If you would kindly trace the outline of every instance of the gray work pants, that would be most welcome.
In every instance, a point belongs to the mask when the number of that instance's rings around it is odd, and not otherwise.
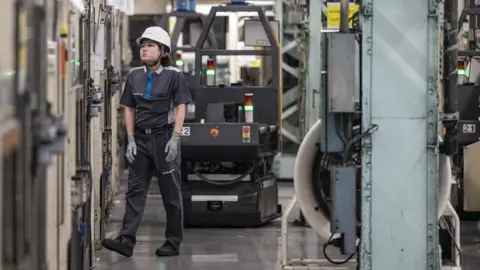
[[[169,163],[164,159],[166,158],[165,147],[171,136],[173,130],[171,126],[165,128],[164,132],[148,135],[136,133],[135,138],[137,146],[137,153],[135,156],[134,162],[130,165],[128,179],[128,190],[126,194],[126,208],[122,227],[119,236],[131,241],[134,246],[136,242],[136,234],[140,224],[145,209],[146,199],[151,179],[154,174],[158,177],[158,181],[165,211],[166,211],[167,221],[165,232],[165,237],[168,242],[178,249],[183,238],[183,211],[181,185],[180,159],[180,149],[176,160]]]

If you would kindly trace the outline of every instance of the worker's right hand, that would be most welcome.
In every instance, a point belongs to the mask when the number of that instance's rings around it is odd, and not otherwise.
[[[126,157],[129,162],[132,163],[134,162],[134,157],[137,153],[137,147],[134,138],[134,136],[128,136],[128,143],[126,153]]]

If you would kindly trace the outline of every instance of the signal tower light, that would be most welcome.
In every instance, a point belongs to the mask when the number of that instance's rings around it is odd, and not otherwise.
[[[244,103],[245,111],[253,111],[253,94],[248,93],[246,94],[245,95],[245,99]]]
[[[209,76],[214,76],[215,74],[215,69],[214,60],[210,58],[210,59],[207,60],[207,66],[206,75]]]
[[[458,75],[463,76],[465,76],[466,75],[465,70],[465,61],[463,60],[459,60],[458,63],[457,67],[458,69]]]
[[[176,65],[177,67],[181,67],[185,64],[184,63],[182,59],[182,55],[181,54],[177,54],[176,57]]]
[[[251,93],[246,93],[245,96],[244,106],[245,120],[246,123],[253,123],[253,112],[254,108],[253,103],[253,94]]]

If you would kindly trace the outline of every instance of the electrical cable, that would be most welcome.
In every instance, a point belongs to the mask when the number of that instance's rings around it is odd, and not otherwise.
[[[357,135],[351,140],[348,142],[345,148],[343,156],[343,164],[346,164],[348,160],[348,155],[350,151],[350,150],[354,143],[371,134],[377,130],[378,130],[378,125],[373,124],[369,129],[368,129],[364,132]]]
[[[331,263],[336,265],[340,265],[348,263],[354,256],[356,253],[351,254],[351,255],[342,261],[335,261],[329,257],[329,256],[326,251],[328,246],[329,246],[333,245],[332,240],[332,239],[334,235],[333,233],[328,240],[323,246],[323,250],[322,251],[325,258]]]
[[[343,118],[341,114],[336,114],[334,115],[335,123],[335,130],[337,135],[342,142],[343,144],[345,150],[348,142],[348,141],[345,135],[343,127]]]

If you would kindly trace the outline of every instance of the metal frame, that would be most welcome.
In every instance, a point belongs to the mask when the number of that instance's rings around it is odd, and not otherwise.
[[[89,93],[90,127],[90,155],[91,161],[90,166],[92,177],[93,186],[92,191],[92,204],[93,208],[92,215],[92,225],[93,247],[97,250],[102,249],[101,243],[103,234],[105,229],[105,224],[102,219],[103,213],[101,191],[104,168],[104,140],[103,136],[104,120],[104,114],[99,112],[98,116],[92,113],[94,107],[102,107],[101,111],[105,109],[105,99],[110,98],[105,96],[105,89],[108,73],[107,69],[106,54],[112,52],[107,50],[106,46],[107,39],[98,37],[105,37],[107,30],[106,22],[110,16],[106,9],[97,9],[99,4],[96,0],[90,3],[92,10],[91,19],[93,19],[91,25],[94,36],[90,58],[91,62],[95,63],[90,70],[90,75],[92,84]],[[96,101],[101,96],[102,101],[98,105]],[[95,250],[92,255],[95,256],[96,252]]]
[[[284,212],[281,219],[281,244],[280,257],[282,268],[284,270],[309,269],[310,270],[335,269],[327,266],[329,263],[326,259],[322,259],[296,258],[288,258],[288,221],[289,217],[297,205],[298,204],[298,200],[295,194],[289,202],[287,207]],[[356,259],[351,259],[346,265],[356,263]],[[345,268],[338,268],[341,269],[347,269]]]
[[[466,21],[468,17],[479,16],[480,14],[480,8],[475,7],[473,8],[466,8],[462,10],[459,16],[457,28],[458,28],[458,34],[461,31],[465,21]],[[470,49],[469,46],[465,49],[458,50],[458,57],[480,57],[480,51]],[[471,29],[475,28],[475,25],[471,25],[477,21],[471,19],[470,23],[470,27]],[[451,26],[455,28],[455,25]]]
[[[218,6],[212,7],[206,19],[204,27],[195,47],[195,70],[200,71],[202,68],[202,55],[208,55],[212,56],[225,55],[247,56],[254,55],[272,55],[272,67],[278,67],[279,63],[278,54],[280,49],[277,41],[267,19],[265,12],[261,6],[237,5],[228,5],[226,6]],[[215,18],[218,12],[256,12],[266,32],[267,37],[271,46],[266,48],[262,51],[254,50],[231,50],[209,49],[205,49],[204,46],[207,39],[207,36],[211,29]],[[278,90],[280,87],[280,79],[277,73],[273,73],[272,80],[272,87]],[[200,75],[198,71],[195,77],[195,86],[199,87],[203,86]]]
[[[262,7],[256,6],[245,6],[220,6],[212,7],[210,12],[206,20],[206,24],[196,44],[195,59],[195,70],[198,71],[202,70],[202,56],[205,55],[215,56],[220,55],[268,55],[272,56],[272,67],[278,67],[279,63],[278,55],[280,48],[264,12]],[[256,50],[231,50],[209,49],[203,47],[207,39],[207,34],[212,26],[217,12],[256,12],[261,22],[271,46],[260,51]],[[204,85],[202,81],[201,72],[196,72],[195,76],[196,96],[195,105],[196,103],[196,111],[195,120],[198,122],[205,117],[207,104],[212,103],[226,101],[236,101],[240,103],[244,102],[244,95],[247,93],[252,93],[256,96],[260,97],[256,100],[267,100],[271,102],[268,98],[276,94],[277,98],[277,104],[273,105],[278,114],[272,116],[270,106],[268,111],[262,111],[262,106],[258,106],[254,113],[259,122],[267,124],[281,125],[281,114],[278,108],[279,104],[278,100],[280,96],[278,92],[281,88],[279,74],[273,71],[272,78],[272,87],[236,87],[233,89],[226,89],[226,91],[221,91],[211,96],[212,88]]]
[[[461,246],[460,219],[454,208],[450,202],[448,202],[445,210],[443,214],[442,218],[450,218],[453,223],[454,228],[452,229],[454,230],[453,241],[452,245],[453,249],[454,250],[452,255],[453,257],[454,265],[449,267],[452,267],[450,268],[445,267],[447,266],[442,266],[442,270],[445,269],[460,270],[461,268],[460,254]]]
[[[180,50],[184,52],[195,52],[197,47],[177,47],[178,42],[180,35],[183,31],[185,26],[185,21],[196,21],[201,23],[203,29],[205,25],[206,15],[194,12],[183,11],[173,11],[175,12],[168,13],[162,16],[158,23],[158,25],[164,29],[168,29],[169,19],[172,17],[176,17],[176,22],[173,31],[171,39],[171,52],[176,52],[174,51]],[[210,48],[218,48],[218,44],[213,30],[208,32],[207,41]],[[176,60],[176,53],[171,53],[171,59],[174,64]],[[208,29],[214,30],[213,27]]]
[[[295,0],[277,0],[275,4],[275,19],[279,21],[280,25],[280,40],[282,57],[281,61],[282,69],[282,82],[285,82],[285,76],[288,82],[296,80],[297,82],[289,88],[284,88],[282,95],[282,134],[284,138],[282,152],[276,156],[274,169],[277,176],[281,179],[293,179],[293,164],[299,144],[311,125],[313,125],[318,118],[318,113],[312,112],[311,106],[312,95],[304,93],[311,93],[311,90],[318,92],[319,87],[315,87],[311,81],[314,80],[318,81],[316,76],[307,77],[307,67],[309,73],[312,66],[317,67],[312,62],[310,54],[319,55],[321,49],[316,42],[313,48],[309,44],[308,39],[312,37],[320,34],[321,23],[321,16],[314,16],[309,18],[308,27],[310,31],[306,31],[301,25],[294,25],[286,22],[284,13],[290,12],[292,7],[299,7]],[[286,62],[288,55],[299,61],[299,65],[294,66]],[[319,6],[311,0],[310,6]],[[315,24],[316,20],[320,20],[319,24]],[[319,98],[312,98],[318,102]],[[313,105],[314,110],[318,105]],[[318,9],[314,11],[318,13]]]

